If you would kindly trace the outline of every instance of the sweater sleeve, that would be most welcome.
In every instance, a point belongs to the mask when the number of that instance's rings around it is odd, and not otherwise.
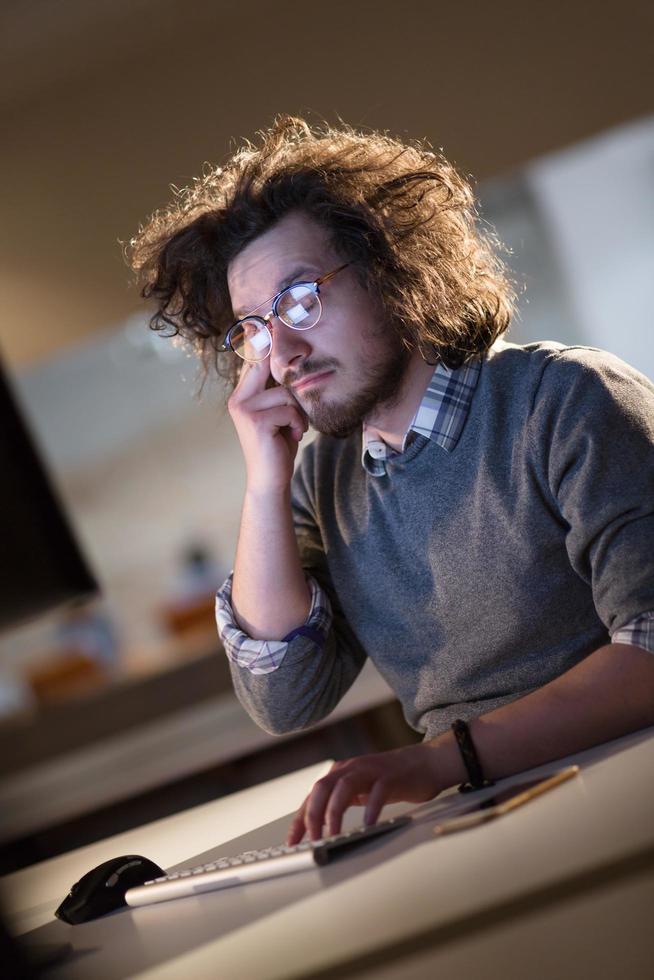
[[[307,620],[280,641],[251,639],[235,623],[231,603],[231,577],[216,596],[216,614],[218,627],[229,661],[235,691],[243,706],[257,724],[270,734],[284,734],[309,728],[327,716],[351,686],[362,668],[366,657],[344,618],[330,580],[319,528],[313,512],[304,478],[306,465],[296,472],[293,484],[293,514],[300,557],[312,593],[312,604]]]
[[[538,476],[542,481],[542,489],[563,522],[568,557],[575,572],[591,586],[595,609],[611,635],[617,634],[623,627],[654,608],[654,387],[648,379],[613,355],[591,349],[567,348],[551,357],[542,372],[529,424]]]

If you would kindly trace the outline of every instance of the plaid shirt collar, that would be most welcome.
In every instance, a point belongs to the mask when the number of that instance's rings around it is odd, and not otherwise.
[[[474,357],[458,369],[449,369],[439,362],[436,366],[421,403],[404,437],[402,448],[403,453],[417,436],[433,441],[448,453],[455,448],[467,418],[481,370],[481,357]],[[371,476],[386,476],[386,461],[399,454],[383,442],[376,431],[364,423],[363,434],[362,465]]]

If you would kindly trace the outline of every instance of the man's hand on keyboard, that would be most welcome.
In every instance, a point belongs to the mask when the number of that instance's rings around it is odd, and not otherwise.
[[[343,814],[348,807],[354,805],[365,806],[365,824],[375,824],[384,805],[393,802],[423,802],[433,798],[448,785],[438,778],[436,760],[439,751],[429,742],[385,752],[370,754],[335,763],[327,775],[316,782],[292,822],[287,839],[289,846],[297,843],[307,834],[312,841],[321,838],[325,825],[329,835],[340,833]]]

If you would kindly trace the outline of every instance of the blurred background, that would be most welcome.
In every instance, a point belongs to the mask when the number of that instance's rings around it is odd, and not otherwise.
[[[170,200],[170,185],[183,186],[282,111],[380,129],[407,139],[426,137],[474,181],[482,218],[503,239],[520,293],[519,312],[508,339],[520,342],[546,338],[607,348],[654,378],[651,303],[654,245],[654,105],[651,62],[654,9],[642,0],[592,5],[575,0],[530,6],[516,0],[460,5],[420,0],[304,4],[291,0],[221,0],[4,0],[0,6],[0,110],[4,140],[1,168],[0,355],[39,451],[101,589],[98,594],[0,633],[0,867],[14,867],[313,761],[402,743],[412,738],[382,680],[368,670],[337,715],[316,734],[280,740],[256,731],[235,702],[213,622],[213,594],[232,565],[244,478],[240,453],[224,410],[224,392],[215,380],[197,398],[197,366],[187,353],[147,330],[147,315],[122,258],[122,248],[150,212]]]

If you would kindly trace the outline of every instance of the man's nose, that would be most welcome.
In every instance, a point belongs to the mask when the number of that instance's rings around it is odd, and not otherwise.
[[[291,328],[275,317],[269,324],[269,328],[272,337],[271,360],[271,368],[274,374],[281,374],[290,367],[296,367],[311,353],[311,347],[306,331],[299,331]]]

